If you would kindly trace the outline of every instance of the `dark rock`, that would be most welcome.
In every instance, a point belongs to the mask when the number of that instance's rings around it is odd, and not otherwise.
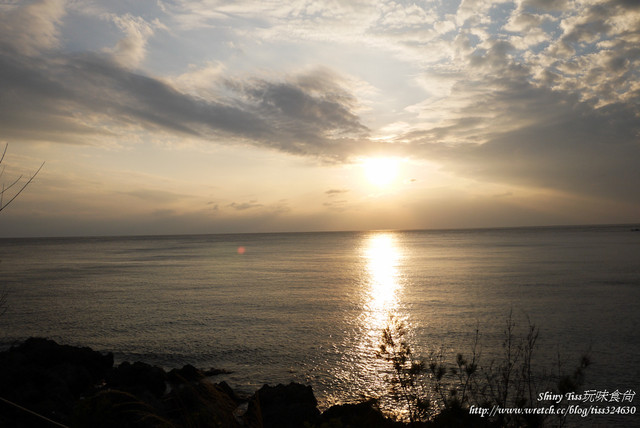
[[[204,375],[208,377],[216,376],[224,374],[230,374],[234,372],[230,371],[229,371],[222,369],[221,369],[212,368],[205,371],[204,370]]]
[[[87,382],[95,382],[102,379],[113,366],[113,355],[109,353],[104,355],[87,347],[83,348],[58,344],[52,340],[40,338],[30,338],[20,345],[13,347],[1,355],[0,360],[1,366],[22,367],[38,367],[44,369],[57,369],[63,367],[66,374],[73,377],[77,374],[71,371],[76,368],[80,368],[84,371],[80,377],[87,377]],[[82,390],[85,386],[83,381],[76,387]]]
[[[171,427],[170,423],[159,414],[157,409],[129,393],[115,390],[104,390],[78,403],[75,409],[72,420],[72,426],[79,427],[109,428],[113,427],[122,428],[146,428]]]
[[[220,369],[211,369],[204,371],[196,368],[189,364],[184,366],[180,369],[175,369],[171,370],[168,374],[168,378],[170,382],[175,383],[192,382],[201,380],[206,377],[210,377],[219,375],[224,374],[228,374],[232,372]]]
[[[101,384],[113,364],[113,354],[104,355],[89,348],[82,348],[58,344],[50,339],[32,338],[0,354],[0,396],[58,422],[67,422],[73,410],[75,403],[81,396],[94,393],[96,385]],[[33,426],[39,421],[27,413],[12,408],[2,414],[7,415],[11,412],[11,416],[3,422],[3,426]]]
[[[513,424],[504,425],[501,423],[497,423],[489,418],[478,418],[474,415],[470,414],[468,409],[463,407],[458,403],[453,402],[451,406],[443,410],[435,416],[431,423],[432,427],[461,428],[472,426],[480,428],[484,427],[521,426],[540,426],[539,424],[531,425],[511,425]]]
[[[146,392],[157,398],[162,397],[166,390],[166,384],[167,376],[163,369],[140,362],[136,362],[132,364],[128,362],[124,362],[113,370],[107,378],[107,386],[111,388],[129,392],[135,395],[142,395]]]
[[[317,407],[317,402],[311,387],[291,382],[289,385],[278,385],[274,387],[266,385],[256,392],[250,401],[245,417],[245,422],[250,426],[261,426],[265,428],[295,428],[314,423],[318,420],[320,413]]]
[[[216,384],[216,386],[235,402],[237,404],[247,400],[242,400],[233,390],[226,382],[222,381],[222,382]]]
[[[169,372],[168,377],[169,381],[176,383],[191,382],[198,381],[204,378],[205,374],[200,370],[189,364],[187,364],[181,369],[173,369]]]
[[[390,428],[404,427],[405,425],[401,423],[393,421],[385,417],[379,409],[375,400],[370,400],[361,403],[337,405],[331,407],[321,414],[321,422],[328,426],[338,426],[344,428],[363,428],[367,427]]]
[[[237,404],[233,398],[222,388],[207,381],[189,382],[178,385],[164,400],[167,414],[174,426],[197,427],[205,428],[210,427],[239,427],[240,425],[234,414]]]
[[[0,353],[0,396],[62,424],[74,426],[137,428],[167,426],[286,428],[311,427],[373,427],[388,428],[403,427],[407,425],[386,419],[374,402],[334,406],[320,415],[312,387],[294,383],[272,387],[265,384],[248,401],[240,399],[226,382],[212,384],[206,378],[209,374],[189,365],[173,370],[167,374],[163,369],[141,362],[131,363],[125,362],[114,368],[112,354],[103,355],[90,349],[61,345],[47,339],[30,339],[20,345]],[[0,401],[0,427],[48,427],[52,424]],[[465,426],[470,420],[463,410],[448,414],[442,413],[438,426]]]

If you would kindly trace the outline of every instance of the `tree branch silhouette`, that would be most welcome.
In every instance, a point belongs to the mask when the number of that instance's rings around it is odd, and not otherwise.
[[[5,202],[5,193],[6,193],[20,182],[23,176],[21,175],[8,186],[6,188],[3,183],[0,193],[0,211],[4,210],[8,206],[19,196],[34,179],[44,166],[45,162],[43,162],[40,166],[19,189],[9,200]],[[2,165],[0,172],[0,178],[4,173],[4,165],[1,164],[3,163],[8,148],[8,144],[6,144],[1,157],[0,158],[0,165]]]

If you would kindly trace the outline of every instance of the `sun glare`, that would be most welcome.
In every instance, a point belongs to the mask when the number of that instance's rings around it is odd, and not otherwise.
[[[375,311],[385,313],[390,310],[395,298],[396,293],[399,286],[397,279],[399,273],[397,267],[400,257],[400,255],[396,247],[393,235],[385,233],[377,233],[369,239],[368,247],[365,254],[368,261],[367,267],[370,274],[371,298],[370,307]],[[377,321],[384,321],[384,318]]]
[[[398,168],[399,160],[392,158],[370,158],[364,160],[362,163],[365,175],[370,183],[378,187],[386,187],[392,184],[398,175]]]

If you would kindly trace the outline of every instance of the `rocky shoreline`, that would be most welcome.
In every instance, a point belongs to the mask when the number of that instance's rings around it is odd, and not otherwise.
[[[103,354],[86,347],[60,345],[50,339],[30,338],[24,342],[0,353],[0,427],[49,427],[56,426],[79,427],[281,427],[323,427],[402,427],[407,425],[387,418],[377,408],[374,401],[334,406],[320,413],[311,387],[295,383],[273,386],[265,385],[249,397],[239,397],[226,382],[215,383],[209,378],[220,372],[200,370],[190,365],[169,371],[141,362],[124,362],[114,367],[113,354]]]

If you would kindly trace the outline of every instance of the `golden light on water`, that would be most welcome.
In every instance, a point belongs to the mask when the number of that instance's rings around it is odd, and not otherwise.
[[[400,318],[399,312],[401,288],[399,265],[402,257],[396,238],[393,233],[379,232],[369,236],[362,255],[366,260],[367,280],[363,294],[363,311],[359,317],[360,329],[363,334],[359,348],[362,358],[369,358],[378,350],[382,336],[382,331],[389,325],[391,318]]]
[[[364,237],[360,252],[363,262],[363,280],[360,285],[362,311],[355,321],[355,340],[349,344],[345,356],[347,370],[338,376],[350,379],[350,388],[354,388],[354,393],[362,394],[366,396],[377,397],[385,394],[389,387],[385,373],[388,369],[388,363],[377,356],[382,339],[383,331],[389,324],[392,318],[402,318],[400,312],[402,293],[401,271],[402,251],[396,235],[392,232],[374,232]]]
[[[360,319],[362,336],[358,348],[360,353],[359,358],[367,363],[361,366],[358,375],[366,382],[361,387],[373,396],[381,397],[388,393],[390,387],[389,378],[389,362],[377,355],[382,343],[383,331],[396,321],[404,322],[406,318],[402,311],[403,289],[402,271],[403,253],[402,245],[398,239],[398,235],[392,232],[376,232],[368,237],[364,248],[363,255],[366,260],[367,282],[366,286],[367,292],[363,294],[365,301]],[[402,418],[403,410],[394,405],[388,408],[386,403],[379,403],[386,410]]]
[[[375,327],[385,328],[383,324],[387,322],[392,311],[397,305],[397,292],[399,287],[398,276],[399,278],[398,265],[400,258],[400,254],[394,236],[390,233],[378,233],[370,237],[364,255],[367,261],[367,269],[369,276],[369,291],[368,289],[369,300],[365,306],[367,309],[371,318],[375,319]]]
[[[387,374],[389,367],[388,362],[378,356],[383,335],[383,330],[388,327],[392,319],[404,320],[405,316],[402,312],[403,276],[402,272],[403,250],[397,234],[390,232],[372,232],[364,235],[358,252],[362,262],[362,274],[358,292],[360,296],[360,313],[356,318],[351,320],[354,329],[344,343],[345,347],[341,358],[343,363],[334,376],[344,382],[342,387],[349,389],[354,396],[380,397],[387,393],[389,386]]]

